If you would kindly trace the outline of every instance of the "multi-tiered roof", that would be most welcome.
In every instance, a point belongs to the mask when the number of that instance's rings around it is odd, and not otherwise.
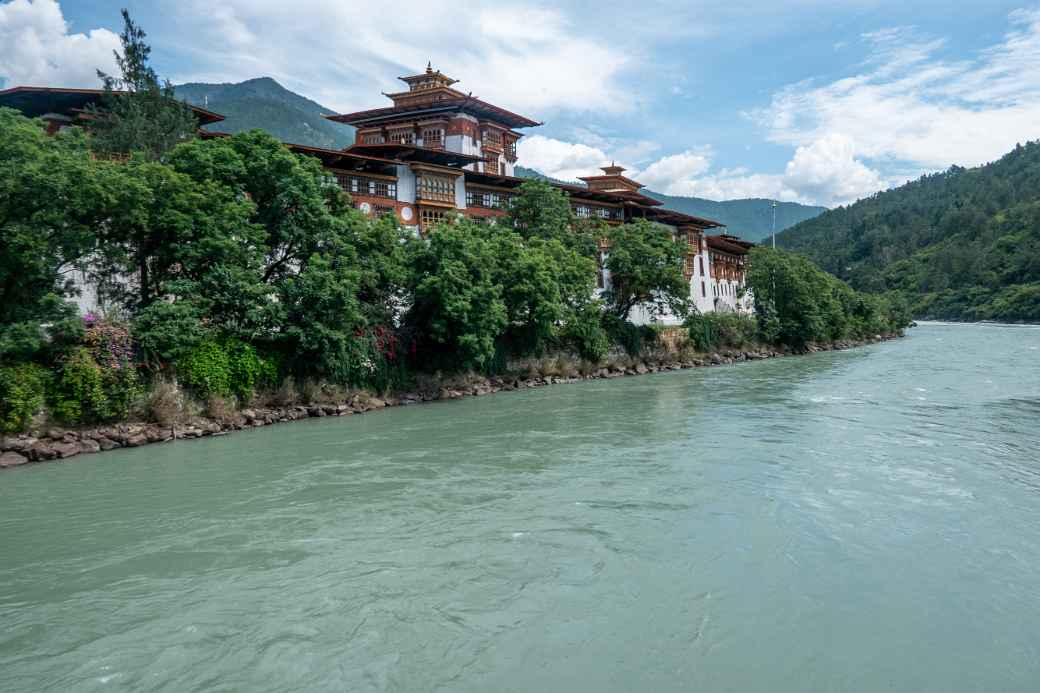
[[[482,119],[498,123],[507,128],[521,128],[537,126],[541,123],[486,102],[472,95],[452,88],[458,81],[447,76],[428,65],[426,72],[398,78],[409,86],[408,91],[383,94],[393,101],[393,106],[337,115],[326,116],[329,120],[348,124],[360,128],[388,124],[405,117],[466,113]]]

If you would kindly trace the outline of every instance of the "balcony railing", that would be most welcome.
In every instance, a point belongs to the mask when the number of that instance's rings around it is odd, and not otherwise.
[[[417,188],[417,199],[422,200],[441,202],[454,204],[455,200],[455,182],[453,178],[424,174],[419,177]]]

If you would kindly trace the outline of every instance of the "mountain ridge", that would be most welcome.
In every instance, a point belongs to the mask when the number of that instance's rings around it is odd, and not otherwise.
[[[235,133],[255,128],[263,129],[285,142],[332,149],[342,149],[354,143],[354,128],[330,121],[321,116],[337,112],[289,90],[270,77],[259,77],[237,83],[188,83],[175,86],[176,95],[194,105],[201,106],[225,116],[225,120],[208,127],[212,131]]]

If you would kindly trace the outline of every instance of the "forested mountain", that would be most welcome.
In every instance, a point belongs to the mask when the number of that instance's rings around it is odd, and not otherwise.
[[[967,320],[1040,321],[1040,141],[1018,147],[994,163],[971,169],[955,167],[820,215],[778,235],[778,246],[805,254],[827,270],[848,281],[854,288],[875,292],[896,290],[910,298],[916,317]]]
[[[764,199],[746,199],[717,201],[694,197],[671,196],[645,190],[647,195],[661,201],[670,209],[691,215],[710,219],[725,224],[729,231],[751,241],[758,242],[768,238],[772,231],[772,201]],[[776,213],[776,228],[777,232],[827,211],[825,207],[809,206],[791,202],[778,203]],[[518,176],[554,180],[533,169],[517,166],[515,171]]]
[[[235,84],[214,84],[192,83],[176,86],[176,95],[191,103],[224,115],[226,119],[207,128],[216,131],[234,133],[257,128],[265,130],[284,142],[334,149],[345,148],[354,143],[354,130],[350,126],[332,122],[321,116],[336,112],[284,88],[272,78],[262,77]]]

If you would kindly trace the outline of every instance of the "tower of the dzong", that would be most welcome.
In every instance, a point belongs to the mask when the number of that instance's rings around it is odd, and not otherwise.
[[[408,86],[406,91],[383,94],[393,102],[393,106],[328,117],[330,120],[350,124],[357,129],[356,142],[359,147],[394,144],[442,150],[478,157],[481,161],[468,164],[465,169],[495,175],[513,176],[516,159],[516,145],[521,136],[517,129],[540,125],[540,123],[489,103],[456,88],[457,81],[428,66],[423,73],[398,78]]]

